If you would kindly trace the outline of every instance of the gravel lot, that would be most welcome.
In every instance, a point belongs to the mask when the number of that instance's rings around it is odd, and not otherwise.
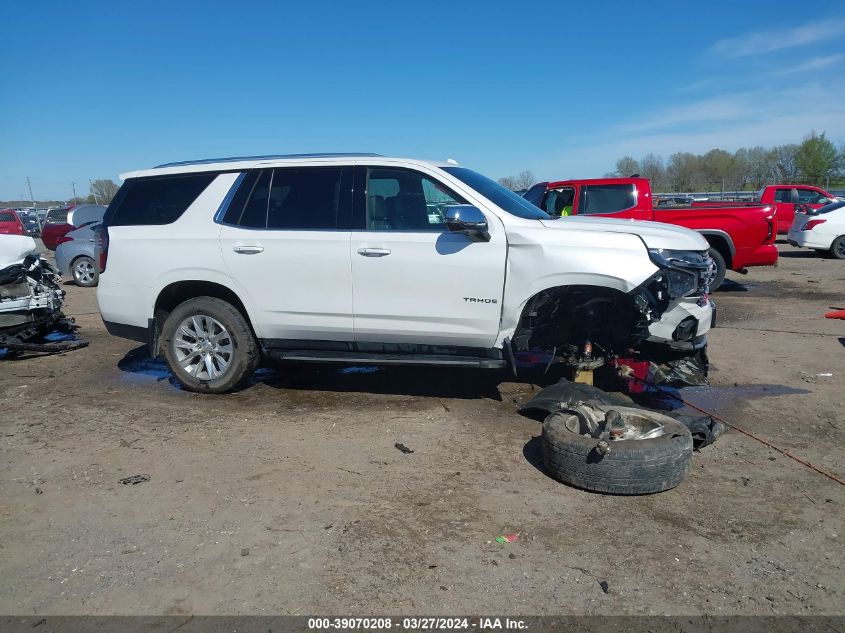
[[[219,397],[189,394],[173,386],[163,365],[145,359],[145,346],[107,336],[97,312],[95,290],[68,286],[68,313],[75,316],[91,346],[65,355],[0,361],[0,614],[445,614],[506,612],[528,614],[843,614],[844,487],[733,431],[694,456],[693,471],[680,487],[659,495],[624,498],[590,494],[558,484],[539,469],[538,424],[515,412],[537,389],[485,372],[395,369],[347,374],[334,367],[300,365],[262,369],[254,384],[240,393]],[[845,322],[821,318],[831,307],[845,308],[845,264],[782,245],[780,267],[753,271],[716,294],[720,323],[710,338],[713,391],[703,400],[730,420],[829,471],[845,477]],[[142,473],[152,476],[147,484],[119,485],[119,478]],[[494,538],[516,532],[519,540],[501,545]],[[415,451],[405,455],[393,446],[399,441]]]

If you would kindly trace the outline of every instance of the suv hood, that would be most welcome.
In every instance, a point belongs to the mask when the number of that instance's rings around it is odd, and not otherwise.
[[[708,250],[709,245],[705,238],[695,231],[684,228],[662,223],[638,220],[627,220],[591,217],[570,216],[552,220],[540,220],[542,224],[551,229],[622,233],[637,235],[642,239],[648,249],[657,249],[703,251]]]
[[[2,235],[0,238],[0,268],[4,268],[13,264],[20,262],[28,255],[37,253],[37,249],[36,244],[33,238],[28,236],[8,235]]]

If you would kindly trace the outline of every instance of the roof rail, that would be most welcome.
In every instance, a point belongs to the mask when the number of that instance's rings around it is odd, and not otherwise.
[[[373,153],[339,152],[341,153],[314,153],[292,154],[266,155],[252,156],[230,157],[171,162],[158,165],[154,168],[159,168],[183,166],[228,162],[250,161],[257,160],[293,159],[306,158],[356,157],[378,157],[383,155]]]

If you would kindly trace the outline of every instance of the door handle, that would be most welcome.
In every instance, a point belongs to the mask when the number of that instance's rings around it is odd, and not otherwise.
[[[235,253],[242,254],[257,254],[263,252],[264,248],[262,246],[252,245],[244,245],[240,246],[235,246],[233,249]]]
[[[367,257],[382,257],[390,254],[391,253],[390,249],[380,248],[360,248],[356,251],[361,255]]]

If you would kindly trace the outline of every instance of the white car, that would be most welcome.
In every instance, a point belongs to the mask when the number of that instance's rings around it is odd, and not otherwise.
[[[65,320],[61,309],[65,292],[60,288],[61,278],[44,257],[40,254],[32,237],[15,235],[0,235],[0,349],[15,344],[22,344],[50,332],[58,322]]]
[[[576,217],[557,220],[490,179],[456,164],[362,154],[322,154],[240,158],[168,164],[123,175],[124,183],[109,208],[98,236],[100,279],[97,295],[101,315],[110,333],[148,343],[153,355],[163,354],[176,378],[189,390],[213,393],[230,391],[246,381],[262,357],[303,361],[516,368],[515,357],[544,352],[549,361],[575,367],[634,352],[644,358],[701,356],[715,312],[706,285],[708,243],[699,233],[664,224]]]
[[[845,259],[845,201],[835,201],[816,210],[805,208],[805,210],[796,212],[793,223],[788,233],[788,242],[795,246],[810,248],[829,252],[831,256],[837,259]]]

